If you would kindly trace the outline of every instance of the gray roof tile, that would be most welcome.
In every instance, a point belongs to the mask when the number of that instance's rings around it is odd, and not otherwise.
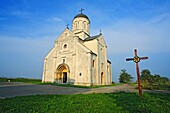
[[[103,34],[100,33],[99,35],[87,37],[84,41],[88,41],[93,40],[98,38]]]

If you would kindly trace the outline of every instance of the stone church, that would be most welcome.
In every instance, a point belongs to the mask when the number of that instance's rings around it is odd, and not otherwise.
[[[112,74],[111,63],[107,58],[107,47],[103,36],[101,33],[95,36],[90,36],[90,21],[88,17],[84,14],[81,11],[81,13],[75,16],[72,21],[72,30],[71,30],[67,27],[56,40],[55,43],[54,47],[51,49],[47,55],[44,60],[44,67],[43,71],[42,82],[53,82],[61,84],[66,84],[81,85],[85,86],[102,85],[108,85],[112,83]]]

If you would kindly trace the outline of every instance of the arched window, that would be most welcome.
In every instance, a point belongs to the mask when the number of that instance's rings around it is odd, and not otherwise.
[[[75,29],[78,29],[78,22],[75,22]]]
[[[83,26],[86,31],[86,22],[83,22],[83,25],[85,26]]]
[[[75,24],[75,29],[77,29],[77,21]]]
[[[63,48],[66,49],[67,48],[67,44],[64,44]]]
[[[79,29],[79,22],[76,22],[76,29]]]

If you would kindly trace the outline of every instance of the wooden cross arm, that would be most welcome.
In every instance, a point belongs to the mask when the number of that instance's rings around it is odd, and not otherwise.
[[[141,57],[140,60],[144,60],[149,58],[148,57]]]
[[[126,61],[130,61],[135,59],[134,58],[127,58]]]

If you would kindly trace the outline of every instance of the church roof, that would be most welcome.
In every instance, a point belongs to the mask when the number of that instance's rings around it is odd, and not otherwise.
[[[85,14],[81,13],[77,15],[74,17],[74,19],[78,17],[83,17],[89,20],[90,21],[89,19]]]
[[[98,38],[103,34],[99,33],[101,34],[94,36],[88,37],[83,41],[88,41],[93,40]]]
[[[111,64],[111,61],[107,60],[107,62]]]

